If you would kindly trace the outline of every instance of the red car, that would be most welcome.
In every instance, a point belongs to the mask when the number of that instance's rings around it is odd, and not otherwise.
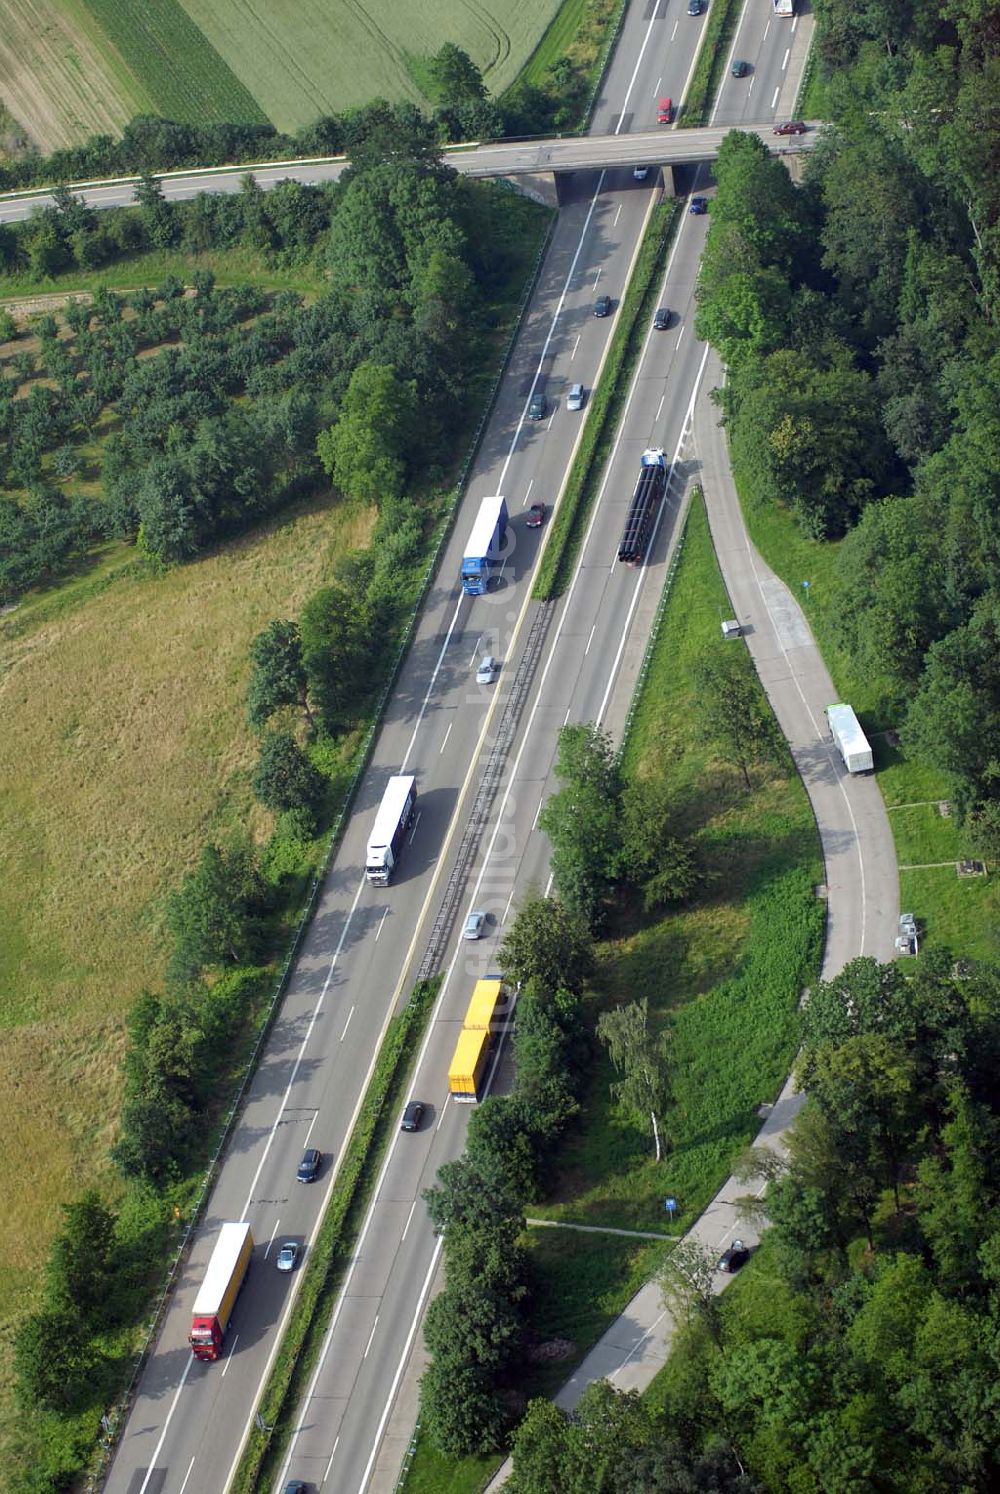
[[[781,136],[803,134],[807,132],[807,127],[805,123],[800,121],[792,121],[773,128],[773,134]]]
[[[670,124],[673,119],[673,105],[671,97],[664,97],[659,100],[657,119],[658,124]]]
[[[541,527],[545,517],[545,508],[543,504],[538,503],[532,505],[526,518],[526,527],[534,528]]]

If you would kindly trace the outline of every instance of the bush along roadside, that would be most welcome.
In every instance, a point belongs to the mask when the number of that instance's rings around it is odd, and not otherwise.
[[[558,506],[533,591],[534,598],[547,599],[558,596],[567,584],[586,518],[590,511],[617,428],[631,373],[639,355],[652,306],[659,291],[660,278],[681,213],[673,200],[661,204],[654,212],[618,314],[617,321],[598,386],[593,391],[584,434]]]
[[[250,1494],[275,1474],[289,1434],[292,1415],[316,1361],[349,1255],[363,1220],[401,1098],[410,1075],[420,1041],[440,986],[440,977],[417,983],[405,1007],[389,1025],[356,1123],[340,1165],[332,1196],[314,1245],[310,1249],[307,1267],[272,1372],[257,1408],[265,1429],[256,1424],[246,1445],[232,1487],[233,1494]]]

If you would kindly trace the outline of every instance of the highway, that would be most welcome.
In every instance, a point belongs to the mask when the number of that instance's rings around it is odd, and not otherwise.
[[[447,151],[443,159],[461,173],[480,178],[576,172],[583,170],[616,169],[637,164],[659,166],[669,163],[691,166],[714,160],[729,126],[678,131],[659,127],[619,136],[613,134],[520,141],[504,141]],[[338,179],[349,163],[344,159],[255,164],[162,174],[163,195],[170,201],[190,200],[200,193],[237,193],[249,173],[264,191],[287,179],[313,185]],[[819,125],[812,121],[806,134],[776,138],[770,125],[759,126],[752,122],[760,101],[747,102],[746,119],[733,122],[760,137],[772,152],[785,155],[811,151],[816,143]],[[103,182],[70,184],[80,198],[95,210],[134,204],[134,177]],[[37,210],[52,206],[52,197],[43,189],[0,195],[0,223],[26,220]],[[655,107],[649,115],[655,121]]]
[[[444,1102],[447,1061],[473,978],[488,968],[515,890],[547,878],[547,846],[534,824],[548,786],[557,730],[566,719],[619,721],[650,600],[655,601],[686,472],[691,411],[705,355],[691,332],[692,295],[706,220],[684,216],[667,280],[675,319],[668,332],[651,333],[571,591],[556,608],[541,608],[527,597],[545,532],[524,528],[525,506],[558,495],[583,425],[563,407],[570,382],[593,388],[613,322],[591,316],[595,294],[621,295],[655,193],[625,170],[573,178],[537,289],[468,487],[467,500],[435,580],[302,954],[154,1352],[144,1372],[106,1487],[124,1494],[176,1494],[225,1487],[289,1307],[295,1282],[273,1269],[278,1240],[310,1242],[389,1016],[410,989],[457,844],[481,754],[498,728],[525,648],[539,653],[539,666],[466,907],[473,901],[492,913],[489,939],[449,951],[448,973],[415,1082],[432,1109],[421,1135],[401,1137],[391,1152],[291,1455],[290,1473],[340,1491],[384,1484],[383,1444],[433,1273],[437,1249],[418,1198],[442,1161],[461,1152],[466,1116]],[[650,15],[630,13],[599,103],[594,129],[619,138],[654,116],[659,92],[681,96],[701,27],[671,0]],[[186,1344],[191,1304],[221,1221],[249,1219],[258,1242],[251,1274],[219,1364],[194,1363]],[[667,449],[674,481],[649,566],[633,571],[615,564],[614,551],[641,450],[652,442]],[[403,768],[418,775],[418,814],[397,881],[387,890],[368,887],[362,873],[366,834],[388,775]],[[483,599],[461,597],[456,581],[465,533],[480,496],[504,491],[513,519],[502,584]],[[322,1148],[326,1163],[317,1185],[296,1185],[295,1164],[307,1143]],[[552,413],[539,427],[523,417],[536,373],[544,379]],[[493,688],[473,684],[475,662],[483,651],[497,654],[504,668]]]

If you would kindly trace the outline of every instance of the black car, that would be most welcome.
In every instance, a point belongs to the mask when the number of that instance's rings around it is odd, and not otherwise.
[[[419,1131],[425,1111],[424,1103],[416,1100],[411,1100],[405,1107],[400,1129],[405,1132],[414,1132]]]
[[[284,1489],[284,1494],[307,1494],[307,1485],[301,1480],[295,1479],[287,1482]]]
[[[297,1170],[297,1180],[301,1182],[313,1182],[317,1176],[323,1156],[318,1149],[309,1148],[304,1153]]]
[[[750,1258],[750,1249],[738,1237],[719,1259],[717,1269],[722,1272],[733,1274],[740,1270]]]
[[[748,73],[748,64],[745,60],[737,59],[732,62],[731,73],[734,78],[743,78]]]
[[[689,0],[687,11],[689,16],[699,16],[702,11],[702,0]]]
[[[547,404],[544,393],[537,391],[531,397],[528,408],[528,419],[534,421],[540,421],[546,416]]]
[[[692,196],[689,208],[690,213],[697,215],[702,215],[708,212],[708,199],[703,196]]]
[[[653,323],[654,330],[664,330],[668,328],[670,324],[671,314],[668,308],[663,307],[657,310],[654,316]]]
[[[602,295],[595,301],[593,313],[595,317],[607,317],[611,311],[611,298],[607,295]]]

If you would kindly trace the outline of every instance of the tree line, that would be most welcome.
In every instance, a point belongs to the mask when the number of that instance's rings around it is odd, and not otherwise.
[[[418,478],[439,483],[475,394],[474,372],[490,331],[490,298],[509,273],[523,217],[505,193],[467,182],[435,161],[429,125],[402,139],[395,119],[389,149],[378,125],[337,187],[317,190],[288,182],[265,194],[248,178],[239,194],[168,204],[156,180],[145,182],[142,205],[110,219],[137,228],[142,245],[187,247],[268,242],[278,254],[322,254],[330,289],[310,306],[289,290],[268,298],[252,286],[218,289],[207,270],[193,274],[193,296],[175,276],[124,298],[106,290],[66,308],[63,329],[50,315],[37,324],[38,352],[14,352],[0,378],[0,584],[5,601],[62,572],[100,538],[124,538],[160,562],[185,560],[322,484],[327,473],[346,497],[390,505]],[[42,234],[65,248],[105,226],[68,192],[24,230],[28,252]],[[73,482],[94,473],[91,444],[100,437],[100,499],[86,500]]]
[[[712,1489],[839,1494],[846,1489],[988,1490],[996,1486],[1000,1464],[995,1401],[1000,1320],[997,1257],[1000,1223],[998,1044],[1000,1040],[1000,970],[988,967],[962,974],[946,952],[935,952],[915,972],[861,958],[810,994],[798,1078],[809,1096],[790,1133],[788,1155],[750,1153],[743,1162],[746,1179],[770,1178],[763,1205],[747,1197],[745,1209],[771,1221],[759,1258],[723,1298],[714,1293],[715,1261],[694,1245],[680,1245],[665,1266],[661,1286],[680,1327],[659,1397],[652,1402],[594,1386],[570,1416],[547,1402],[533,1402],[514,1439],[514,1490],[559,1494]]]
[[[788,507],[811,537],[841,541],[834,593],[822,603],[836,640],[877,691],[879,715],[899,724],[904,750],[949,775],[957,812],[979,848],[994,857],[1000,849],[1000,545],[996,528],[1000,487],[1000,344],[997,337],[1000,193],[993,164],[1000,128],[994,101],[1000,66],[996,5],[873,4],[848,12],[831,0],[817,0],[817,40],[834,121],[808,159],[800,189],[754,139],[732,135],[724,142],[717,169],[718,190],[698,287],[698,330],[720,350],[730,370],[723,401],[735,466],[750,505]]]

